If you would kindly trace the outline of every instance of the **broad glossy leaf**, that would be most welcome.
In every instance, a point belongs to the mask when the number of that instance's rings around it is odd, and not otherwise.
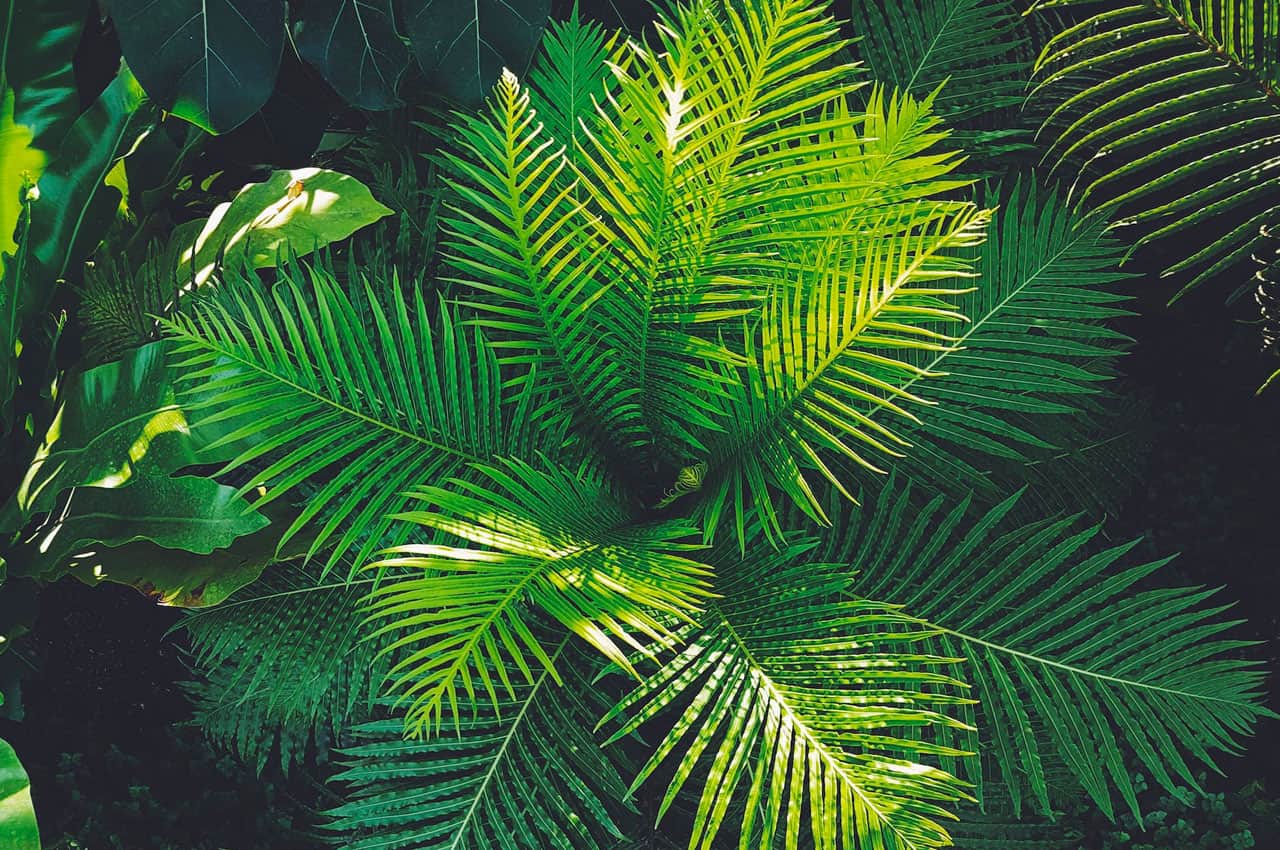
[[[174,400],[163,341],[133,349],[119,361],[96,367],[68,380],[62,394],[62,405],[12,502],[6,506],[6,520],[18,515],[24,518],[53,509],[59,493],[74,486],[118,487],[131,480],[141,463],[166,473],[196,463],[196,449],[186,417]]]
[[[123,156],[154,119],[154,112],[146,104],[142,90],[127,68],[122,70],[90,108],[75,120],[37,184],[31,207],[26,252],[20,275],[5,271],[4,308],[0,315],[0,399],[8,399],[17,383],[16,358],[23,326],[46,308],[56,285],[73,265],[89,254],[97,245],[116,214],[121,199],[118,190],[104,181],[118,157]],[[5,263],[11,271],[16,264]]]
[[[56,146],[79,112],[80,102],[72,62],[81,34],[88,4],[83,0],[4,0],[0,5],[0,56],[4,57],[0,80],[15,92],[15,120],[30,129],[37,146],[47,151]]]
[[[232,201],[220,204],[179,256],[178,279],[193,278],[197,286],[207,281],[220,263],[236,266],[243,262],[256,269],[276,265],[284,247],[301,256],[343,238],[393,212],[374,198],[367,187],[355,178],[328,170],[314,167],[274,172],[265,182],[246,184]]]
[[[285,37],[285,4],[279,0],[112,0],[109,7],[125,58],[150,96],[172,113],[213,133],[227,132],[245,121],[267,101],[273,91]]]
[[[287,527],[292,511],[277,509],[271,512],[273,522],[266,526],[267,518],[256,512],[243,516],[240,521],[247,526],[251,520],[258,528],[235,538],[227,545],[204,554],[166,547],[149,539],[135,539],[118,546],[99,546],[76,553],[68,563],[71,575],[90,585],[105,581],[134,587],[164,605],[186,608],[204,608],[218,605],[238,590],[256,581],[267,568],[302,555],[311,539],[298,537],[284,552],[279,549],[281,531]],[[178,542],[190,544],[196,532],[195,523],[206,522],[212,526],[216,518],[199,516],[199,509],[176,518],[184,535]],[[226,501],[234,488],[220,487],[213,499],[226,505],[220,520],[224,532],[235,520],[231,512],[243,510],[242,500]],[[102,543],[111,542],[104,536],[97,539]]]
[[[12,747],[6,742],[0,739],[0,846],[8,850],[40,850],[39,834],[30,792],[30,782],[24,769]]]
[[[521,72],[533,56],[550,9],[550,0],[405,0],[402,6],[407,31],[415,57],[432,88],[455,100],[470,104],[480,103],[505,67]]]
[[[266,555],[229,553],[207,561],[167,549],[207,556],[267,527],[268,518],[248,508],[234,489],[200,476],[172,476],[173,472],[196,462],[196,452],[206,439],[195,436],[182,409],[175,403],[163,341],[134,349],[121,359],[70,378],[63,392],[62,405],[18,491],[3,511],[4,527],[15,529],[37,514],[50,513],[40,524],[27,528],[4,555],[15,575],[48,576],[79,562],[101,567],[94,576],[128,574],[126,583],[158,587],[174,605],[192,596],[206,604],[255,578],[279,540],[279,533],[259,546]],[[132,543],[145,540],[155,552],[134,545],[132,552],[101,553],[91,564],[87,553]]]
[[[401,103],[396,89],[409,61],[408,49],[396,28],[391,0],[311,0],[298,11],[299,19],[294,40],[301,57],[316,67],[335,90],[354,106],[374,110],[389,109]]]

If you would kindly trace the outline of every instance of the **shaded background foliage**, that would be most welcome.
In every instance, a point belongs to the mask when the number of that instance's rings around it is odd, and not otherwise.
[[[105,585],[92,589],[65,582],[43,597],[26,645],[0,659],[24,685],[25,722],[0,721],[0,736],[13,743],[31,775],[48,846],[155,848],[297,848],[313,846],[314,809],[334,803],[321,781],[335,770],[322,741],[286,776],[271,757],[263,760],[264,775],[211,747],[192,724],[188,696],[179,683],[188,678],[183,632],[169,633],[177,617],[126,588]],[[1129,267],[1143,276],[1130,287],[1137,315],[1117,325],[1138,342],[1121,364],[1128,392],[1147,406],[1136,428],[1149,448],[1135,486],[1106,530],[1117,542],[1143,533],[1140,556],[1153,559],[1171,551],[1184,554],[1171,569],[1190,583],[1232,587],[1249,635],[1268,642],[1264,652],[1272,669],[1277,669],[1280,534],[1276,532],[1272,494],[1280,475],[1280,443],[1273,432],[1280,417],[1280,392],[1254,396],[1259,368],[1257,310],[1246,298],[1224,310],[1221,290],[1204,286],[1169,307],[1162,287],[1147,284],[1169,263],[1150,251]],[[378,185],[381,138],[414,132],[400,113],[369,116],[352,108],[315,70],[286,49],[275,87],[263,107],[231,132],[206,140],[192,162],[192,189],[178,192],[166,211],[173,225],[205,214],[200,197],[219,197],[272,167],[300,167],[345,135],[368,134],[364,180]],[[1280,816],[1266,789],[1280,789],[1280,768],[1269,754],[1280,751],[1280,728],[1264,723],[1249,755],[1226,763],[1228,778],[1207,780],[1232,816],[1223,822],[1220,810],[1163,805],[1201,830],[1234,834],[1245,821],[1259,847],[1280,843]],[[90,11],[75,62],[82,102],[91,102],[116,68],[119,46],[112,24]],[[583,14],[610,23],[643,24],[650,16],[647,2],[582,2]],[[1077,815],[1082,847],[1143,847],[1136,834],[1119,839],[1116,827]],[[374,239],[421,240],[402,222],[383,222]],[[397,191],[410,200],[392,206],[426,203],[410,184],[382,185],[378,197]],[[432,245],[414,244],[423,277],[431,275]],[[412,175],[430,181],[430,165],[415,162]],[[1227,834],[1221,844],[1202,842],[1205,850],[1236,846]],[[552,14],[564,14],[572,4],[557,0]]]

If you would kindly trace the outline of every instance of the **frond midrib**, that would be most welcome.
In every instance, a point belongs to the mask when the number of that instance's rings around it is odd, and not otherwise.
[[[959,631],[925,621],[929,627],[969,643],[975,644],[994,651],[1017,657],[1021,659],[1100,681],[1108,682],[1122,687],[1140,689],[1171,696],[1201,701],[1217,702],[1235,708],[1253,711],[1255,707],[1239,701],[1178,689],[1164,687],[1150,683],[1108,675],[1085,668],[1063,663],[1044,657],[1018,650]]]
[[[1264,94],[1273,107],[1280,111],[1280,93],[1274,81],[1266,80],[1259,71],[1251,67],[1246,61],[1215,41],[1202,31],[1199,25],[1189,18],[1185,18],[1163,0],[1147,0],[1151,5],[1158,10],[1178,29],[1197,41],[1205,52],[1246,80],[1256,85]]]
[[[490,783],[496,775],[500,764],[508,747],[521,727],[522,722],[546,682],[551,678],[550,671],[544,669],[515,717],[498,750],[486,771],[483,779],[458,827],[457,833],[449,846],[449,850],[459,850],[468,846],[462,841],[467,837],[467,832]],[[553,663],[557,660],[569,643],[569,636],[565,636],[555,650],[549,656]]]
[[[1045,273],[1050,267],[1076,246],[1079,241],[1085,238],[1084,229],[1075,229],[1069,242],[1059,251],[1044,262],[1015,289],[969,326],[961,335],[955,337],[948,349],[940,352],[924,367],[926,373],[932,372],[952,354],[964,348],[964,343],[973,337],[983,325],[998,314],[1037,282],[1039,277]],[[906,391],[923,379],[926,375],[917,374],[909,377],[901,385],[901,390]],[[882,408],[877,406],[865,412],[866,417],[873,419]]]

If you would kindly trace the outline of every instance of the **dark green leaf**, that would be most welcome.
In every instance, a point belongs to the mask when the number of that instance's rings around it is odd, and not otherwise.
[[[486,96],[504,67],[521,73],[532,57],[550,9],[550,0],[405,0],[403,4],[404,17],[413,52],[430,85],[444,95],[465,103],[477,104]]]
[[[338,93],[355,106],[372,110],[388,109],[401,103],[396,90],[409,61],[408,49],[395,27],[391,0],[311,0],[300,9],[295,41],[300,56],[318,69]]]
[[[213,133],[227,132],[245,121],[267,101],[273,91],[285,37],[285,4],[279,0],[111,0],[110,9],[124,56],[148,94],[170,112]]]
[[[35,146],[47,151],[54,149],[77,115],[80,104],[72,62],[80,38],[88,4],[83,0],[6,0],[0,7],[0,57],[5,57],[0,72],[0,88],[7,86],[15,92],[15,122],[25,126],[33,133]]]
[[[8,850],[40,850],[39,833],[30,794],[30,785],[27,775],[14,750],[7,742],[0,740],[0,846]]]
[[[2,312],[0,316],[0,399],[8,400],[17,381],[16,362],[23,326],[47,307],[56,285],[74,264],[88,255],[97,245],[116,214],[121,197],[119,191],[103,182],[116,160],[127,152],[154,117],[135,78],[124,68],[93,105],[72,124],[47,170],[39,177],[31,207],[26,246],[20,274],[15,271],[17,264],[6,261]]]

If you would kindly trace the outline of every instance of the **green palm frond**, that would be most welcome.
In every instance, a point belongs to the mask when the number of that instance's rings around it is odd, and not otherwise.
[[[810,218],[789,202],[809,179],[830,174],[846,154],[840,149],[805,144],[828,127],[797,120],[856,89],[850,68],[833,61],[844,45],[832,20],[817,5],[801,0],[742,4],[699,1],[676,7],[656,24],[654,45],[627,43],[614,61],[616,87],[593,124],[581,154],[583,181],[600,216],[599,226],[623,299],[622,312],[612,319],[620,346],[619,357],[637,394],[643,432],[659,460],[681,466],[704,445],[699,433],[713,427],[710,400],[723,383],[719,370],[706,365],[738,362],[739,353],[722,345],[717,333],[728,323],[752,310],[773,286],[790,287],[794,270],[775,256],[773,246],[809,237]],[[838,208],[846,204],[834,187],[813,197],[814,206]]]
[[[369,587],[365,583],[321,582],[316,572],[289,563],[273,565],[260,579],[221,605],[191,613],[179,625],[190,635],[193,663],[203,679],[191,685],[196,720],[210,739],[231,749],[261,771],[274,750],[284,770],[304,757],[312,741],[341,741],[352,723],[366,719],[390,661],[377,655],[390,638],[369,641],[362,601]]]
[[[1043,159],[1054,171],[1075,175],[1077,201],[1139,231],[1134,248],[1156,243],[1169,247],[1177,239],[1179,259],[1168,267],[1166,274],[1188,273],[1191,287],[1246,260],[1263,227],[1276,225],[1280,211],[1273,187],[1280,141],[1280,53],[1280,5],[1242,0],[1146,0],[1107,7],[1064,29],[1047,44],[1038,62],[1036,92],[1049,103],[1039,136],[1048,144]]]
[[[326,828],[343,834],[343,847],[352,850],[528,850],[604,850],[623,837],[617,822],[626,792],[615,767],[601,751],[590,730],[600,711],[599,697],[585,672],[592,660],[578,655],[565,641],[551,651],[551,659],[570,671],[558,686],[549,671],[542,671],[531,684],[521,685],[493,706],[480,705],[461,720],[457,734],[416,741],[403,740],[404,719],[394,715],[360,724],[351,731],[356,743],[340,752],[345,768],[333,781],[345,784],[347,801],[330,811]]]
[[[976,489],[991,498],[1029,480],[1031,467],[1068,459],[1093,443],[1103,452],[1112,440],[1128,445],[1124,432],[1103,431],[1102,403],[1116,400],[1107,387],[1115,375],[1115,361],[1130,341],[1106,323],[1129,314],[1122,306],[1129,298],[1116,291],[1127,275],[1118,272],[1123,247],[1106,234],[1104,221],[1075,214],[1056,193],[1037,190],[1032,184],[1019,182],[1006,190],[997,187],[987,190],[983,202],[1001,209],[989,226],[980,256],[974,257],[975,287],[958,305],[970,320],[954,333],[955,343],[941,350],[924,353],[912,363],[928,378],[910,378],[901,389],[919,393],[937,404],[901,430],[911,447],[894,467],[912,478],[961,496]],[[1057,486],[1050,476],[1044,488]]]
[[[763,305],[759,323],[748,329],[748,355],[752,363],[722,396],[719,417],[725,431],[711,438],[708,479],[699,509],[708,535],[714,532],[726,507],[732,504],[740,543],[743,539],[744,505],[754,504],[763,518],[765,531],[775,537],[778,529],[771,488],[776,487],[817,520],[825,521],[820,499],[804,475],[813,468],[832,486],[849,495],[846,479],[823,458],[878,472],[880,458],[901,456],[908,443],[883,420],[901,423],[917,419],[907,406],[925,401],[906,387],[934,374],[913,364],[913,354],[948,351],[952,340],[937,327],[964,319],[955,309],[955,299],[966,291],[955,284],[974,276],[968,250],[982,241],[990,214],[967,202],[929,200],[965,184],[948,178],[956,159],[948,152],[935,153],[934,146],[945,137],[931,111],[931,98],[918,102],[906,95],[887,98],[877,91],[870,96],[861,136],[837,108],[829,143],[851,149],[853,161],[834,172],[832,182],[846,198],[841,210],[809,209],[821,228],[811,242],[797,244],[790,253],[800,274],[800,284],[779,289]]]
[[[393,515],[409,528],[434,530],[468,541],[477,548],[461,548],[438,544],[409,544],[393,548],[366,569],[388,571],[370,598],[371,615],[386,623],[376,632],[404,631],[387,649],[412,648],[390,669],[391,689],[410,702],[407,718],[410,733],[421,736],[439,728],[447,708],[457,725],[468,701],[500,702],[499,689],[513,696],[512,673],[531,683],[539,666],[559,682],[559,674],[542,642],[528,625],[526,605],[542,611],[629,671],[628,650],[642,648],[641,639],[665,642],[674,637],[666,618],[689,619],[709,595],[709,569],[681,554],[698,547],[685,541],[694,531],[683,521],[638,522],[606,482],[588,469],[537,468],[513,459],[500,465],[478,466],[471,480],[451,479],[442,487],[419,485],[408,494],[424,508]]]
[[[935,103],[937,114],[958,130],[955,141],[965,150],[990,155],[1027,147],[1030,134],[1010,120],[1023,100],[1025,84],[1031,73],[1027,40],[1016,8],[1011,0],[896,0],[884,3],[854,2],[850,6],[853,30],[859,37],[855,48],[875,80],[921,98],[942,87]]]
[[[933,655],[923,646],[932,633],[894,607],[843,596],[849,569],[812,563],[805,557],[812,544],[792,542],[776,553],[758,536],[749,556],[733,567],[720,599],[709,605],[700,626],[682,628],[685,647],[620,703],[604,719],[617,724],[613,741],[662,716],[670,729],[636,779],[633,788],[655,773],[670,757],[678,760],[659,812],[662,816],[688,781],[703,786],[689,847],[706,850],[720,831],[734,796],[746,801],[739,847],[769,846],[785,834],[787,847],[796,847],[806,808],[814,848],[881,848],[899,850],[947,846],[948,834],[938,821],[951,818],[946,806],[966,796],[961,782],[920,760],[963,755],[932,740],[935,729],[963,726],[947,714],[966,702],[952,673],[956,659]],[[737,562],[735,546],[722,557]]]
[[[1171,790],[1179,781],[1198,788],[1187,756],[1214,767],[1213,750],[1233,753],[1258,719],[1272,714],[1261,706],[1262,669],[1238,652],[1252,644],[1224,636],[1236,623],[1219,616],[1231,606],[1210,602],[1216,591],[1199,588],[1147,588],[1145,580],[1168,561],[1119,566],[1137,541],[1107,548],[1098,547],[1099,527],[1079,528],[1078,518],[1046,519],[1011,528],[1003,521],[1016,504],[1017,496],[970,518],[967,501],[945,511],[941,496],[917,511],[906,488],[887,488],[860,528],[832,537],[819,557],[856,564],[860,572],[850,588],[859,597],[892,599],[938,634],[933,652],[968,659],[966,675],[981,706],[977,733],[963,734],[956,746],[989,754],[1018,814],[1029,798],[1040,812],[1052,811],[1041,753],[1059,754],[1102,810],[1112,816],[1114,789],[1137,814],[1136,795],[1118,743],[1124,740],[1155,779]]]
[[[449,203],[442,222],[450,237],[444,248],[460,276],[449,280],[471,289],[458,300],[477,313],[476,324],[492,332],[501,364],[520,371],[507,381],[573,399],[574,404],[549,408],[559,417],[570,416],[614,436],[625,434],[635,414],[635,388],[626,385],[617,338],[604,318],[616,314],[617,297],[604,272],[605,247],[575,191],[576,184],[561,144],[544,130],[526,92],[511,73],[506,71],[482,114],[458,117],[459,154],[445,154],[453,175],[446,180],[458,199]]]
[[[622,34],[607,31],[596,22],[582,19],[576,6],[568,19],[551,23],[543,34],[539,50],[529,69],[525,82],[533,97],[538,117],[548,134],[564,146],[564,154],[572,164],[579,164],[585,137],[582,122],[593,123],[597,108],[616,87],[616,79],[608,64],[618,55],[616,46]]]
[[[360,298],[350,299],[323,264],[303,270],[296,263],[284,270],[267,297],[253,284],[229,284],[164,324],[175,345],[175,366],[188,395],[196,400],[194,420],[234,424],[209,450],[233,446],[241,450],[221,471],[253,470],[238,495],[257,494],[252,504],[259,506],[296,491],[302,482],[318,482],[304,509],[282,537],[282,545],[307,525],[316,530],[308,556],[329,547],[328,568],[359,547],[355,562],[362,562],[379,547],[402,540],[388,515],[406,506],[404,491],[421,482],[463,475],[470,465],[500,455],[533,455],[535,445],[558,444],[552,428],[532,428],[527,413],[533,400],[527,392],[504,407],[498,362],[478,331],[457,326],[446,311],[429,310],[420,288],[408,301],[393,280],[389,305],[383,305],[366,280]]]

